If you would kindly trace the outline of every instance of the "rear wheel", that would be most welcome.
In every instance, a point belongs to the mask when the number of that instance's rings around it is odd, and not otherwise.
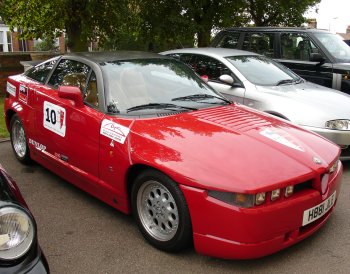
[[[28,146],[25,131],[22,122],[17,114],[16,114],[11,118],[10,127],[10,134],[12,147],[16,157],[20,162],[25,163],[29,163],[30,161],[29,148]]]
[[[185,248],[191,242],[192,234],[191,222],[187,204],[183,195],[176,183],[167,176],[160,172],[155,170],[147,170],[137,177],[132,190],[132,209],[140,230],[147,241],[157,248],[163,250],[173,252],[179,251]]]

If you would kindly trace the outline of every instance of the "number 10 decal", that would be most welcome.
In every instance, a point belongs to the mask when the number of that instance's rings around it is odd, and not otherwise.
[[[63,137],[65,137],[66,129],[66,110],[63,108],[59,106],[46,101],[44,103],[43,115],[44,114],[43,124],[45,128]]]

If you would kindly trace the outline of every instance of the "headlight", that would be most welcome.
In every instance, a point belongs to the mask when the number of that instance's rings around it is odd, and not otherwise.
[[[350,120],[342,119],[338,119],[340,120],[335,120],[327,121],[325,125],[327,129],[328,128],[330,129],[345,130],[350,130]]]
[[[281,189],[275,189],[271,191],[267,192],[261,192],[254,194],[233,193],[229,192],[218,191],[208,190],[208,196],[209,196],[229,204],[244,208],[250,208],[254,206],[259,206],[268,203],[267,198],[269,196],[271,202],[276,202],[284,194],[284,198],[289,198],[294,192],[294,185],[290,185],[286,187]]]
[[[33,242],[34,236],[34,224],[30,216],[24,211],[18,208],[14,207],[7,206],[7,207],[0,208],[0,259],[5,260],[11,260],[19,258],[27,252]]]
[[[212,197],[227,203],[230,204],[240,207],[246,208],[253,207],[254,203],[254,196],[256,196],[251,194],[233,193],[225,192],[208,190],[208,195]]]
[[[328,172],[331,174],[332,173],[338,169],[339,161],[340,160],[336,160],[333,165],[329,168]]]

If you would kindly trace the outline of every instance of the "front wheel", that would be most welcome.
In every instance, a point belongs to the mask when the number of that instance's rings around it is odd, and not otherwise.
[[[157,248],[166,251],[175,252],[184,249],[191,242],[192,236],[192,230],[190,217],[186,201],[181,191],[175,182],[161,172],[154,170],[146,170],[137,177],[132,189],[132,209],[140,230],[147,241]]]
[[[10,135],[12,147],[16,157],[19,161],[26,164],[31,162],[30,161],[29,148],[27,143],[25,131],[22,123],[18,115],[16,114],[11,118],[10,127]]]

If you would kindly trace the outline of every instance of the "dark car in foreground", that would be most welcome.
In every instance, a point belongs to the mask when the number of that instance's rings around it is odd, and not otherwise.
[[[39,246],[37,238],[37,232],[36,223],[16,184],[0,165],[0,273],[21,273],[40,274],[49,273],[49,268],[46,259]]]
[[[126,214],[133,214],[145,239],[158,249],[174,252],[182,250],[193,243],[198,253],[224,258],[255,258],[267,255],[287,247],[309,236],[321,227],[331,215],[340,192],[342,170],[339,147],[327,140],[288,122],[231,102],[215,91],[184,63],[169,57],[151,53],[121,51],[113,52],[79,53],[60,56],[37,66],[23,74],[9,77],[7,84],[7,96],[4,107],[6,120],[14,152],[18,160],[24,163],[32,159],[87,192]]]
[[[349,94],[350,92],[350,47],[337,35],[324,30],[301,28],[256,27],[248,27],[246,28],[229,28],[218,33],[211,44],[212,47],[231,48],[246,50],[258,53],[274,59],[291,69],[303,78],[311,82],[332,88],[337,89]]]

